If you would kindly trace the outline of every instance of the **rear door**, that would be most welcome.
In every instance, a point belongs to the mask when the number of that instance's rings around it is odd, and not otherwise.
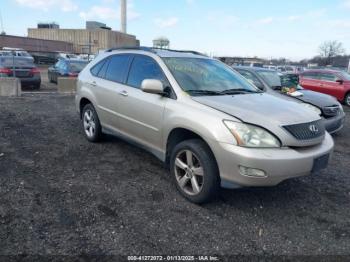
[[[321,92],[321,84],[320,77],[318,73],[319,72],[304,72],[301,76],[299,85],[300,84],[303,88],[310,90],[318,92]]]
[[[119,106],[118,102],[121,95],[120,93],[124,86],[131,59],[130,54],[120,54],[108,57],[96,65],[91,70],[91,74],[93,75],[92,80],[89,84],[94,93],[97,105],[97,109],[101,122],[103,126],[113,130],[120,130],[119,111]]]
[[[336,81],[341,79],[335,74],[330,72],[328,73],[320,73],[320,92],[331,95],[335,97],[339,97],[339,93],[342,93],[343,87],[341,83],[340,83]]]
[[[156,79],[162,81],[165,87],[170,85],[162,70],[156,61],[151,57],[143,55],[135,55],[131,65],[126,85],[120,89],[120,95],[118,101],[118,111],[120,118],[120,127],[121,131],[131,137],[135,140],[157,151],[161,151],[162,143],[162,124],[165,105],[169,98],[164,97],[160,95],[146,93],[141,90],[141,84],[144,79]]]

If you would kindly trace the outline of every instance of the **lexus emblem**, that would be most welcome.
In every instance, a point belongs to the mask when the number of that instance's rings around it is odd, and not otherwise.
[[[317,133],[319,131],[316,125],[311,125],[310,124],[309,129],[312,133]]]

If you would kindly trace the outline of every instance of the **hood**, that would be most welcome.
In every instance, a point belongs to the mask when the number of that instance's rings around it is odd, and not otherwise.
[[[298,90],[299,93],[300,91],[303,95],[304,96],[296,97],[292,97],[294,98],[307,103],[313,104],[313,105],[318,107],[321,109],[325,107],[338,105],[338,104],[337,100],[333,97],[332,96],[316,92],[309,90]]]
[[[267,93],[260,93],[256,94],[249,94],[230,96],[232,95],[220,96],[213,96],[191,97],[195,101],[223,112],[237,118],[246,123],[257,125],[263,127],[278,136],[284,145],[295,146],[305,146],[306,144],[299,141],[290,135],[286,137],[286,131],[280,126],[308,123],[319,120],[321,118],[317,114],[305,108],[294,101],[291,101],[274,96]],[[309,141],[308,145],[319,143],[322,140],[318,139],[318,141]]]

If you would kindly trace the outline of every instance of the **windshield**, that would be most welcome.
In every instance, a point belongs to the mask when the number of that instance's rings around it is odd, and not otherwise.
[[[281,79],[277,71],[258,71],[257,73],[267,82],[270,87],[280,87],[282,86],[281,81]]]
[[[88,63],[89,62],[70,62],[69,64],[71,72],[78,73],[80,73]]]
[[[239,91],[242,92],[252,93],[259,92],[259,90],[251,84],[244,78],[235,72],[229,67],[218,61],[210,59],[196,58],[162,58],[183,90],[193,95],[200,95],[205,92],[207,96],[211,92],[212,96],[217,93],[226,94],[234,93]]]

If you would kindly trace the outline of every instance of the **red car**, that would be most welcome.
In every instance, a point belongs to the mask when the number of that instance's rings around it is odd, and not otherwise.
[[[350,74],[341,71],[331,70],[309,70],[300,74],[299,81],[300,84],[303,88],[322,93],[328,94],[337,98],[338,101],[342,102],[348,106],[350,106]]]

